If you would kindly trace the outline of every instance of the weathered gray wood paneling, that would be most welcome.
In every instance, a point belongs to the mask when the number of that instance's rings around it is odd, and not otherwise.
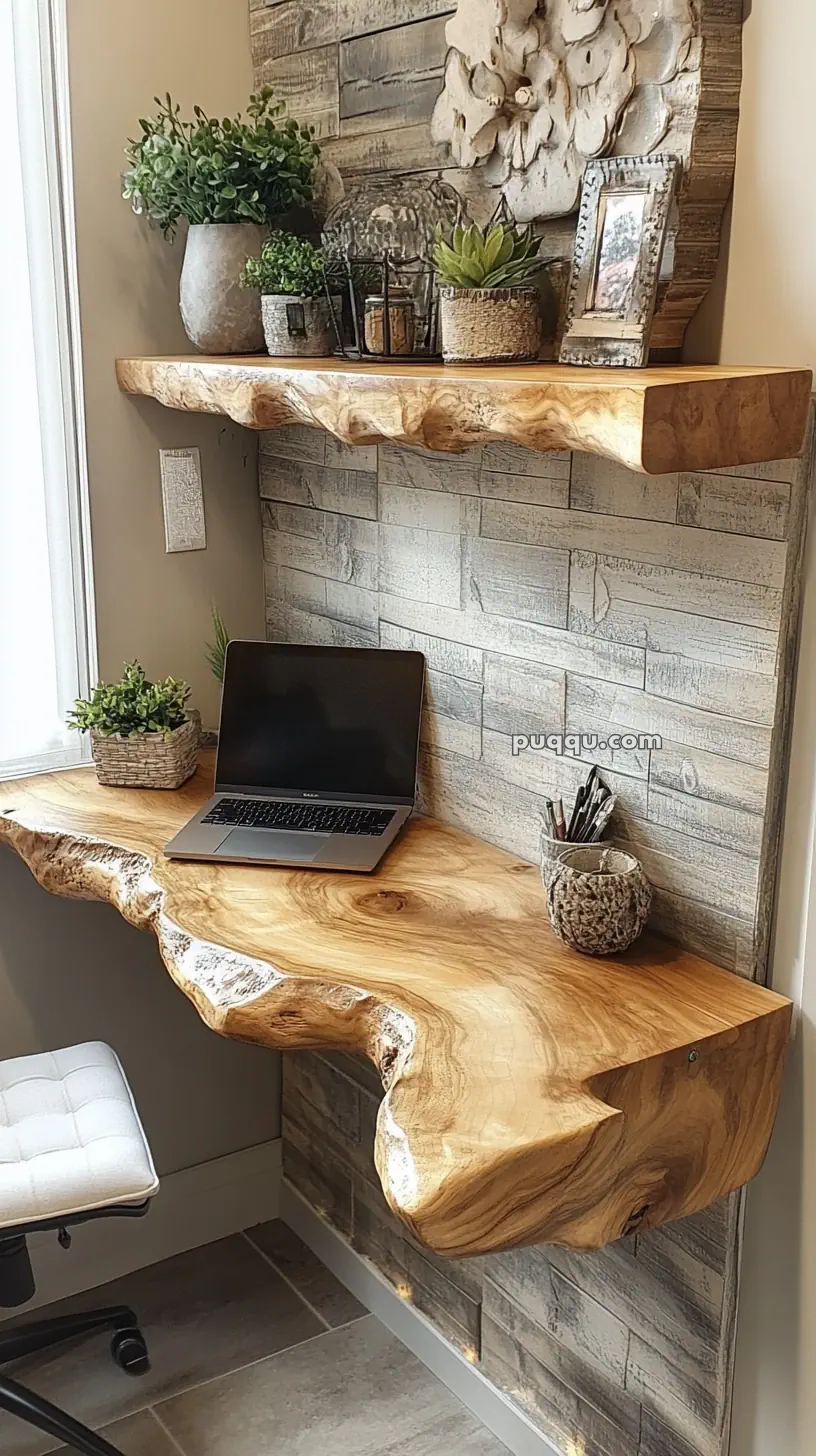
[[[624,734],[655,735],[761,767],[766,767],[770,758],[771,734],[768,726],[743,721],[728,715],[635,689],[627,685],[601,680],[601,674],[581,678],[576,668],[569,681],[569,696],[576,720],[585,712],[597,720],[605,720],[609,729]]]
[[[460,535],[396,524],[382,524],[380,528],[380,591],[423,602],[458,608],[460,603],[462,540]]]
[[[606,1413],[613,1402],[603,1398],[609,1394],[599,1377],[570,1359],[566,1348],[540,1328],[534,1337],[522,1343],[523,1318],[514,1312],[508,1319],[513,1329],[508,1330],[485,1308],[482,1321],[482,1368],[486,1376],[524,1407],[530,1416],[546,1430],[563,1452],[581,1452],[583,1456],[631,1456],[637,1449],[637,1431],[622,1425]],[[639,1405],[620,1399],[619,1406],[639,1419]]]
[[[343,38],[369,33],[452,12],[455,7],[447,0],[364,0],[337,0],[339,32]]]
[[[376,630],[359,627],[323,614],[294,607],[279,599],[272,598],[267,602],[266,619],[268,640],[280,642],[307,641],[315,645],[343,647],[371,647],[379,645]]]
[[[281,0],[278,4],[261,6],[251,12],[250,28],[253,57],[256,68],[260,68],[270,61],[298,52],[328,44],[338,39],[337,0],[312,0],[306,5],[300,0]]]
[[[339,79],[337,45],[329,44],[306,50],[298,54],[282,54],[274,58],[260,62],[256,68],[256,84],[272,86],[278,98],[286,103],[289,114],[314,128],[317,136],[321,141],[337,137],[339,132]]]
[[[461,606],[496,615],[558,627],[567,627],[570,576],[569,555],[565,552],[469,537],[463,540]]]
[[[390,648],[421,651],[425,657],[429,669],[449,674],[465,681],[481,682],[483,678],[483,654],[481,650],[442,638],[424,635],[381,620],[380,627],[381,646]]]
[[[469,601],[465,611],[442,606],[422,604],[384,593],[379,607],[382,620],[432,636],[439,637],[556,667],[597,679],[603,684],[616,683],[639,687],[643,682],[645,663],[643,650],[574,634],[537,623],[516,620],[481,610]]]
[[[708,474],[685,474],[680,477],[677,521],[682,524],[716,530],[767,537],[784,540],[786,536],[791,487],[778,483],[761,483],[732,476]]]
[[[570,813],[577,788],[586,780],[591,760],[579,760],[570,755],[561,755],[546,748],[532,749],[513,755],[511,735],[494,731],[486,726],[483,735],[483,761],[506,781],[547,797],[563,796],[566,811]],[[647,813],[647,787],[639,777],[625,775],[605,769],[604,780],[619,800],[621,825],[637,824]]]
[[[654,887],[653,924],[684,945],[743,975],[755,975],[762,931],[764,884],[774,865],[770,817],[778,815],[779,675],[789,651],[797,556],[787,546],[801,534],[804,467],[785,462],[741,474],[644,478],[585,457],[538,455],[511,447],[474,448],[458,458],[390,445],[355,450],[297,426],[261,438],[261,480],[269,633],[275,639],[420,649],[429,666],[420,760],[421,807],[534,861],[544,798],[562,794],[568,810],[593,761],[618,797],[617,840],[640,858]],[[334,1087],[317,1060],[289,1081],[287,1174],[459,1347],[482,1353],[483,1372],[522,1405],[563,1449],[604,1456],[722,1456],[736,1292],[737,1200],[727,1201],[693,1219],[587,1257],[556,1250],[526,1251],[485,1262],[484,1311],[481,1272],[469,1288],[393,1224],[374,1180],[372,1153],[377,1100],[350,1069],[360,1102]],[[513,754],[513,735],[566,733],[596,735],[576,756],[544,746]],[[656,735],[657,744],[627,749],[606,744],[610,733]],[[331,1144],[331,1167],[315,1168],[317,1137],[321,1125]]]
[[[322,148],[322,153],[326,160],[337,167],[345,177],[351,180],[375,173],[379,175],[409,172],[438,172],[443,163],[445,149],[431,142],[427,122],[350,135],[342,133],[342,129],[356,123],[338,123],[341,133],[338,138],[328,140]]]
[[[664,604],[638,599],[637,585],[629,587],[624,570],[615,571],[603,564],[606,559],[593,553],[571,551],[569,624],[572,631],[592,634],[654,650],[659,653],[679,654],[697,661],[771,675],[776,671],[778,633],[771,628],[692,611],[677,610]],[[712,589],[715,593],[733,584],[714,582]],[[635,564],[629,562],[629,578],[638,576],[631,569]],[[635,600],[627,599],[627,590]]]
[[[573,457],[569,504],[575,509],[622,516],[630,516],[675,523],[677,519],[679,477],[675,475],[661,476],[649,476],[630,471],[626,467],[586,454],[576,453]],[[695,521],[687,521],[691,525],[700,524]]]
[[[685,704],[736,717],[750,722],[769,726],[773,723],[776,700],[776,682],[770,677],[686,658],[678,653],[646,651],[646,688],[648,692]]]
[[[282,504],[263,502],[262,509],[265,563],[276,565],[288,565],[336,580],[350,582],[368,589],[378,589],[378,527],[376,522],[348,516]]]
[[[595,1366],[618,1388],[624,1387],[630,1334],[628,1325],[555,1269],[542,1249],[528,1249],[490,1258],[486,1261],[485,1303],[487,1308],[499,1307],[500,1301],[494,1297],[497,1289],[508,1303],[525,1315],[532,1324],[546,1330],[557,1330],[560,1342],[583,1360]]]
[[[701,571],[684,571],[645,561],[614,556],[600,550],[595,553],[596,569],[601,581],[596,584],[596,620],[602,614],[604,598],[608,597],[611,604],[628,603],[631,613],[636,608],[653,608],[661,612],[695,614],[704,620],[698,632],[706,631],[706,619],[713,618],[728,624],[746,625],[765,630],[777,635],[782,611],[782,592],[778,590]],[[573,551],[573,559],[580,553],[578,548]]]
[[[260,462],[261,498],[376,520],[378,483],[376,474],[356,469],[339,469],[323,465],[280,459],[275,460],[264,454]]]
[[[567,511],[503,501],[483,501],[481,533],[488,537],[636,558],[641,563],[781,589],[785,582],[785,543],[621,516],[603,515],[571,509]]]
[[[340,119],[350,125],[368,114],[378,129],[406,125],[427,120],[430,116],[441,87],[446,49],[444,16],[427,19],[343,41],[339,51],[340,81]]]
[[[484,692],[483,719],[485,728],[504,734],[560,734],[564,732],[566,704],[566,674],[553,668],[547,670],[529,662],[486,652],[484,664]]]

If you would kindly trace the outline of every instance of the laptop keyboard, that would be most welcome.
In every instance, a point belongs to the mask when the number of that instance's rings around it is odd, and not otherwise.
[[[394,816],[394,811],[358,807],[296,802],[280,802],[265,800],[222,798],[201,822],[205,824],[270,829],[380,836],[384,833]]]

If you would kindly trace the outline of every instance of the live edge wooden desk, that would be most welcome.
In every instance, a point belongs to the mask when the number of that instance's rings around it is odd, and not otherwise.
[[[551,935],[537,869],[437,821],[415,819],[375,875],[168,862],[161,848],[210,793],[212,764],[208,764],[179,792],[100,789],[91,768],[0,784],[0,840],[12,845],[46,889],[65,896],[111,901],[131,924],[154,931],[167,970],[210,1027],[226,1036],[283,1049],[341,1049],[370,1057],[388,1089],[379,1115],[376,1160],[389,1204],[429,1246],[445,1256],[474,1255],[547,1240],[585,1250],[696,1211],[752,1178],[763,1161],[776,1112],[791,1012],[786,1000],[665,943],[644,938],[626,955],[600,961],[572,953]]]

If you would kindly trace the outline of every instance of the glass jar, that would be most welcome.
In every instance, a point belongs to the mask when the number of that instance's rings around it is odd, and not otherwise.
[[[416,317],[414,303],[411,293],[407,288],[396,286],[389,290],[388,310],[390,330],[390,354],[395,355],[408,355],[413,354],[415,343]],[[365,343],[369,352],[376,355],[386,355],[385,318],[385,300],[383,295],[372,295],[365,299]]]

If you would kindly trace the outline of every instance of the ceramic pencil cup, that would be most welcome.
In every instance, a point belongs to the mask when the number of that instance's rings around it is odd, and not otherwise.
[[[627,853],[599,845],[589,845],[567,850],[550,870],[547,890],[548,910],[553,931],[569,946],[585,954],[604,956],[623,951],[640,935],[645,926],[651,904],[652,892],[639,861]]]

